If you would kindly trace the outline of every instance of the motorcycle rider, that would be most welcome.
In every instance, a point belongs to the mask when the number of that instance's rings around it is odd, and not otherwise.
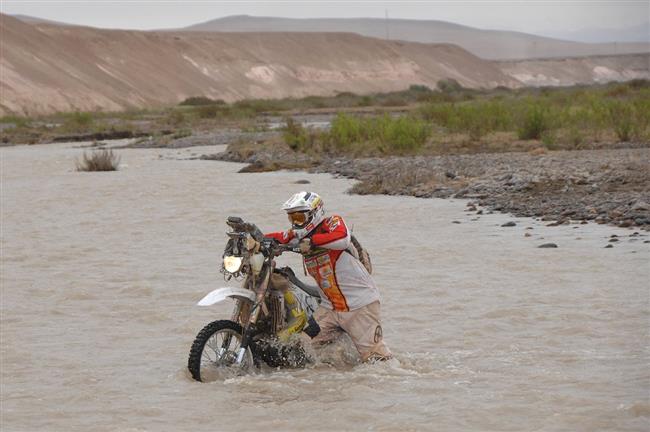
[[[283,206],[292,225],[288,231],[265,234],[284,244],[295,241],[299,245],[307,272],[317,281],[321,294],[321,304],[313,316],[321,330],[313,339],[314,344],[331,342],[342,331],[349,335],[360,354],[362,361],[375,360],[385,360],[391,358],[392,354],[384,342],[380,318],[380,293],[372,278],[364,266],[356,257],[351,244],[351,234],[341,216],[337,215],[325,216],[322,199],[317,193],[301,191],[292,196]]]

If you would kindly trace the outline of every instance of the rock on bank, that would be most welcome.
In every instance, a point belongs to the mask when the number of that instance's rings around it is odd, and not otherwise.
[[[248,154],[237,152],[236,147],[224,153],[206,158],[250,163],[253,168],[266,167],[288,168],[315,165],[311,170],[361,180],[351,189],[353,193],[368,194],[408,195],[425,198],[433,197],[444,198],[454,197],[471,199],[473,210],[483,212],[477,206],[490,210],[511,213],[517,216],[537,217],[555,224],[567,223],[571,221],[589,221],[626,227],[637,226],[650,231],[650,148],[598,150],[559,151],[542,154],[524,153],[507,153],[373,158],[324,158],[313,162],[303,154],[273,150],[264,150]]]

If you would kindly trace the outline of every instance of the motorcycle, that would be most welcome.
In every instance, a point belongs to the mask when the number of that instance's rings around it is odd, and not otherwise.
[[[291,340],[293,335],[303,331],[312,337],[320,331],[312,315],[320,300],[318,287],[305,284],[297,278],[290,267],[276,268],[274,258],[287,251],[300,252],[296,244],[285,245],[265,236],[254,224],[245,222],[240,217],[229,217],[225,223],[232,229],[226,233],[229,238],[224,251],[221,271],[226,280],[242,280],[241,287],[227,287],[215,289],[198,302],[198,306],[211,306],[230,298],[236,301],[230,320],[215,320],[204,327],[197,335],[191,347],[188,360],[188,368],[193,378],[198,381],[210,381],[218,379],[224,371],[240,373],[251,372],[265,364],[271,367],[300,367],[305,365],[309,359],[300,341]]]

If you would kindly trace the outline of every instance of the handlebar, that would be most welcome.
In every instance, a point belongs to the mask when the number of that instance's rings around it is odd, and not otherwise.
[[[255,240],[261,242],[264,238],[264,236],[260,229],[254,224],[245,222],[239,217],[234,217],[230,216],[232,217],[228,217],[226,222],[234,231],[241,232],[246,232],[250,234]]]
[[[279,243],[276,239],[270,238],[264,238],[265,242],[267,242],[266,249],[274,256],[279,256],[283,253],[289,251],[289,252],[300,253],[300,249],[298,246],[290,244],[291,243],[283,244]]]
[[[227,218],[226,224],[233,229],[234,233],[230,233],[229,235],[235,235],[235,233],[249,233],[254,240],[258,241],[269,254],[273,256],[279,256],[283,253],[288,251],[296,253],[300,253],[300,249],[297,244],[288,243],[284,244],[279,243],[276,239],[264,237],[263,233],[259,229],[255,224],[249,223],[238,217],[231,216]]]

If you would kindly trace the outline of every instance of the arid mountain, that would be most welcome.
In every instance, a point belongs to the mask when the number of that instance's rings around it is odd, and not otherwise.
[[[584,42],[596,43],[616,41],[617,42],[643,42],[650,45],[650,21],[635,26],[631,26],[624,28],[587,28],[573,31],[555,32],[550,36],[568,40]]]
[[[286,32],[290,31],[309,32],[353,32],[366,36],[384,39],[399,40],[427,43],[449,43],[457,45],[479,57],[486,59],[516,59],[583,56],[650,52],[650,42],[586,43],[547,38],[519,32],[488,30],[484,30],[441,21],[367,18],[341,19],[298,19],[243,16],[233,16],[213,20],[188,27],[182,30],[224,32]]]
[[[347,33],[284,33],[150,32],[96,29],[87,27],[37,23],[31,24],[0,14],[1,39],[0,74],[0,114],[17,113],[31,114],[78,110],[116,110],[172,105],[190,96],[203,96],[230,101],[248,98],[275,98],[333,94],[349,91],[361,94],[405,89],[414,84],[422,84],[434,88],[440,79],[453,78],[466,87],[479,88],[580,84],[643,78],[650,79],[650,54],[499,61],[483,60],[455,45],[389,41]]]
[[[635,79],[650,79],[650,54],[628,54],[616,56],[599,56],[556,59],[546,59],[494,62],[504,72],[528,86],[566,86],[578,84],[606,83],[612,81],[625,81]]]
[[[74,26],[74,24],[70,24],[63,22],[57,21],[36,17],[25,15],[10,15],[12,17],[29,24],[47,24],[67,26]]]
[[[364,93],[405,89],[414,83],[435,87],[439,79],[451,78],[468,87],[520,86],[519,82],[501,72],[495,64],[481,59],[456,46],[444,44],[428,44],[388,41],[341,33],[248,33],[152,32],[106,30],[84,27],[26,23],[5,15],[0,15],[2,37],[0,67],[0,111],[31,114],[76,110],[116,110],[174,104],[190,96],[202,95],[231,101],[246,98],[302,97],[308,95],[331,95],[345,91]]]

